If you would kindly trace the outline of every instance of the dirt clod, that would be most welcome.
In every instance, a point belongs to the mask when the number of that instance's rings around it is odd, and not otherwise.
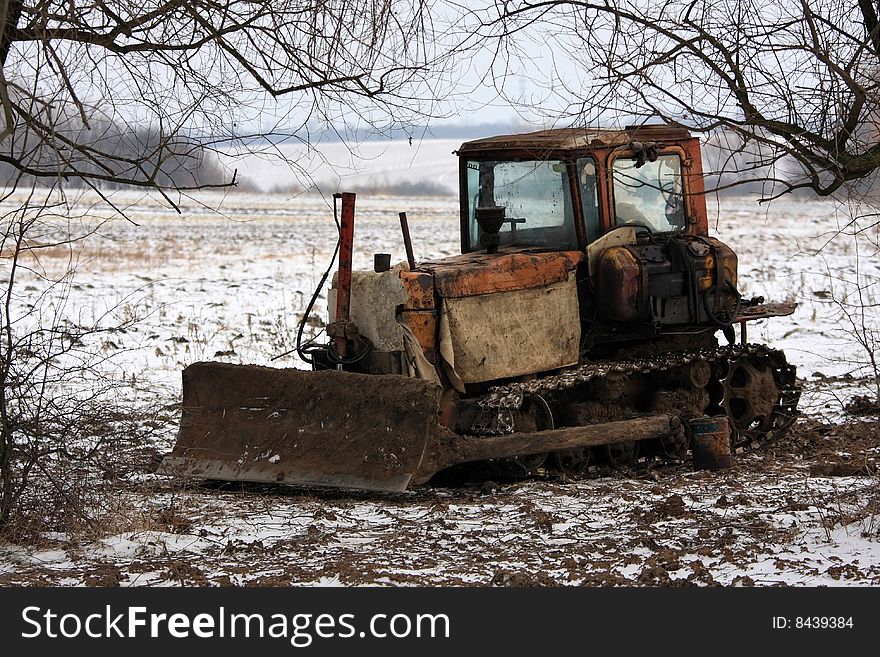
[[[875,415],[880,414],[880,400],[871,397],[867,395],[858,395],[853,397],[851,401],[845,407],[846,412],[852,415]]]
[[[491,586],[502,587],[544,587],[557,586],[556,582],[545,573],[542,572],[534,573],[523,571],[517,571],[499,570],[493,576],[491,582]]]
[[[84,577],[84,584],[88,587],[118,587],[123,578],[123,576],[119,568],[113,565],[107,565],[86,573]]]
[[[682,496],[675,494],[668,497],[656,507],[659,513],[666,516],[673,517],[678,517],[684,515],[686,512],[686,506]]]

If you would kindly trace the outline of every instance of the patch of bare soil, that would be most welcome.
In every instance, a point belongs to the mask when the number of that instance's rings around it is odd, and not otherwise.
[[[781,440],[774,448],[781,453],[789,453],[794,460],[801,459],[809,462],[809,468],[812,476],[875,476],[877,472],[877,461],[880,456],[880,421],[855,421],[842,424],[828,424],[813,420],[801,420],[796,430]]]
[[[852,415],[869,415],[880,416],[880,402],[877,398],[866,395],[856,395],[845,407],[846,412]]]
[[[149,474],[130,486],[129,504],[138,510],[138,523],[98,540],[79,541],[59,536],[37,548],[0,547],[0,585],[77,585],[286,586],[322,584],[359,585],[526,586],[732,586],[880,584],[880,496],[876,463],[880,448],[880,422],[868,418],[837,425],[802,418],[785,437],[754,452],[738,455],[731,470],[693,472],[689,463],[592,474],[580,480],[550,479],[474,481],[457,487],[432,486],[394,495],[296,489],[279,486],[193,486]]]

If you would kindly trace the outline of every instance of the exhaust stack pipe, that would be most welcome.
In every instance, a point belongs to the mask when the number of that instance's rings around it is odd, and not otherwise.
[[[404,244],[409,270],[411,271],[415,270],[415,261],[410,234],[406,212],[400,212],[399,217]]]

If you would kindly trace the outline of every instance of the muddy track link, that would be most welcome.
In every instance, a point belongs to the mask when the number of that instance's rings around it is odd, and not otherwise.
[[[720,373],[713,381],[722,386],[724,392],[716,414],[726,414],[731,420],[732,448],[737,451],[754,448],[783,434],[795,420],[801,391],[796,380],[796,368],[788,363],[783,352],[758,344],[736,344],[710,349],[666,353],[648,358],[595,361],[540,378],[493,387],[478,403],[483,413],[476,431],[485,435],[500,435],[514,432],[514,413],[529,395],[540,395],[573,388],[605,377],[658,373],[704,361]],[[776,399],[766,400],[767,391],[775,394]]]

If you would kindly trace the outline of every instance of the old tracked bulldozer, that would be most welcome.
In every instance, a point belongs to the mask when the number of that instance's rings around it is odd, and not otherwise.
[[[727,245],[709,235],[699,144],[685,129],[645,125],[620,131],[563,129],[469,141],[459,148],[461,256],[415,262],[404,213],[400,216],[408,262],[395,266],[377,256],[374,271],[351,271],[355,196],[342,193],[338,268],[329,297],[328,342],[297,344],[311,371],[204,362],[191,365],[183,373],[183,411],[177,445],[161,466],[163,473],[211,479],[395,491],[425,482],[448,467],[470,462],[509,463],[527,473],[540,468],[576,476],[597,460],[611,465],[687,456],[694,420],[726,417],[732,450],[780,435],[794,421],[799,393],[794,369],[779,350],[746,342],[747,322],[793,313],[795,304],[765,304],[762,298],[744,299],[737,288],[737,256]]]

